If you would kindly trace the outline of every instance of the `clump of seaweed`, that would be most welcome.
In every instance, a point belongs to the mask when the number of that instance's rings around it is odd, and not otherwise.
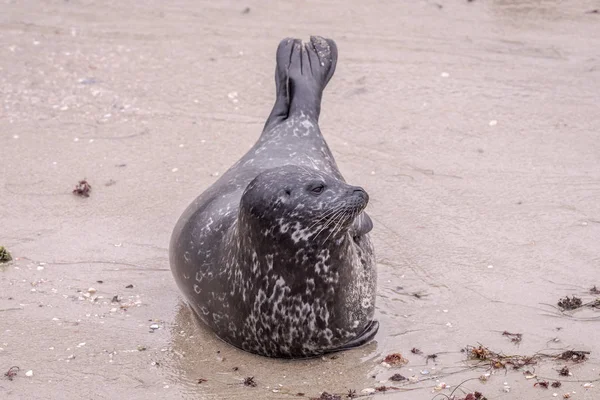
[[[404,365],[408,363],[408,360],[403,357],[400,353],[395,353],[387,355],[383,361],[388,364],[392,366]]]
[[[509,365],[514,369],[519,369],[527,365],[532,365],[536,364],[538,360],[538,356],[507,355],[495,352],[484,346],[480,345],[478,346],[467,346],[465,350],[470,360],[476,360],[488,365],[494,369],[506,369]]]
[[[587,351],[581,351],[569,350],[562,353],[561,353],[555,358],[558,359],[566,361],[572,361],[576,363],[580,363],[586,361],[588,356],[591,353]],[[568,375],[568,371],[567,369],[567,373]]]

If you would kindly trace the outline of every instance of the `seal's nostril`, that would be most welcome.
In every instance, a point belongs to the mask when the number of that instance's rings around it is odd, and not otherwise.
[[[367,201],[369,200],[369,196],[368,195],[364,189],[360,187],[355,187],[352,192],[353,196],[357,196]]]

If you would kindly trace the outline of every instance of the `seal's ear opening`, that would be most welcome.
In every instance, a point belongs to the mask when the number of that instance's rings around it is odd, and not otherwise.
[[[284,211],[286,206],[290,201],[292,190],[288,187],[277,187],[276,182],[273,176],[274,171],[267,171],[260,174],[248,184],[242,195],[240,202],[240,212],[257,220],[268,221],[274,218],[278,218]]]

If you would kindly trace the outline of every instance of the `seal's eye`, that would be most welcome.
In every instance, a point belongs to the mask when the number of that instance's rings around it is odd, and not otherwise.
[[[324,189],[324,185],[322,184],[318,184],[310,189],[312,193],[317,194],[317,195],[322,193]]]

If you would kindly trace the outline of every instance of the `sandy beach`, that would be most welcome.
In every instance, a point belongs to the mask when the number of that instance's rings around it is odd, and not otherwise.
[[[323,392],[345,396],[353,389],[361,398],[427,400],[479,391],[489,399],[600,399],[600,308],[588,307],[563,312],[556,302],[571,295],[589,304],[600,297],[590,290],[600,283],[600,8],[598,1],[506,0],[379,2],[299,0],[271,3],[256,1],[160,1],[0,0],[0,242],[14,259],[0,267],[0,399],[318,399]],[[282,37],[308,38],[310,34],[334,38],[339,48],[338,68],[324,94],[320,126],[347,181],[368,190],[378,266],[377,318],[381,326],[375,342],[358,349],[311,360],[275,360],[244,353],[222,342],[200,325],[183,302],[169,269],[168,244],[173,227],[184,208],[255,143],[274,102],[275,49]],[[539,356],[535,363],[515,370],[510,362],[500,368],[467,359],[479,344],[502,355]],[[390,368],[381,362],[390,353],[401,353],[409,364]],[[585,353],[585,362],[555,359],[567,349]],[[84,178],[92,187],[89,197],[75,196],[71,190]],[[12,380],[3,375],[14,365],[20,368]],[[388,380],[396,373],[410,379],[400,382]],[[541,387],[543,381],[562,383],[559,387]],[[516,342],[502,332],[523,334]],[[560,376],[558,371],[567,365],[571,375]],[[243,383],[253,376],[256,387]]]

